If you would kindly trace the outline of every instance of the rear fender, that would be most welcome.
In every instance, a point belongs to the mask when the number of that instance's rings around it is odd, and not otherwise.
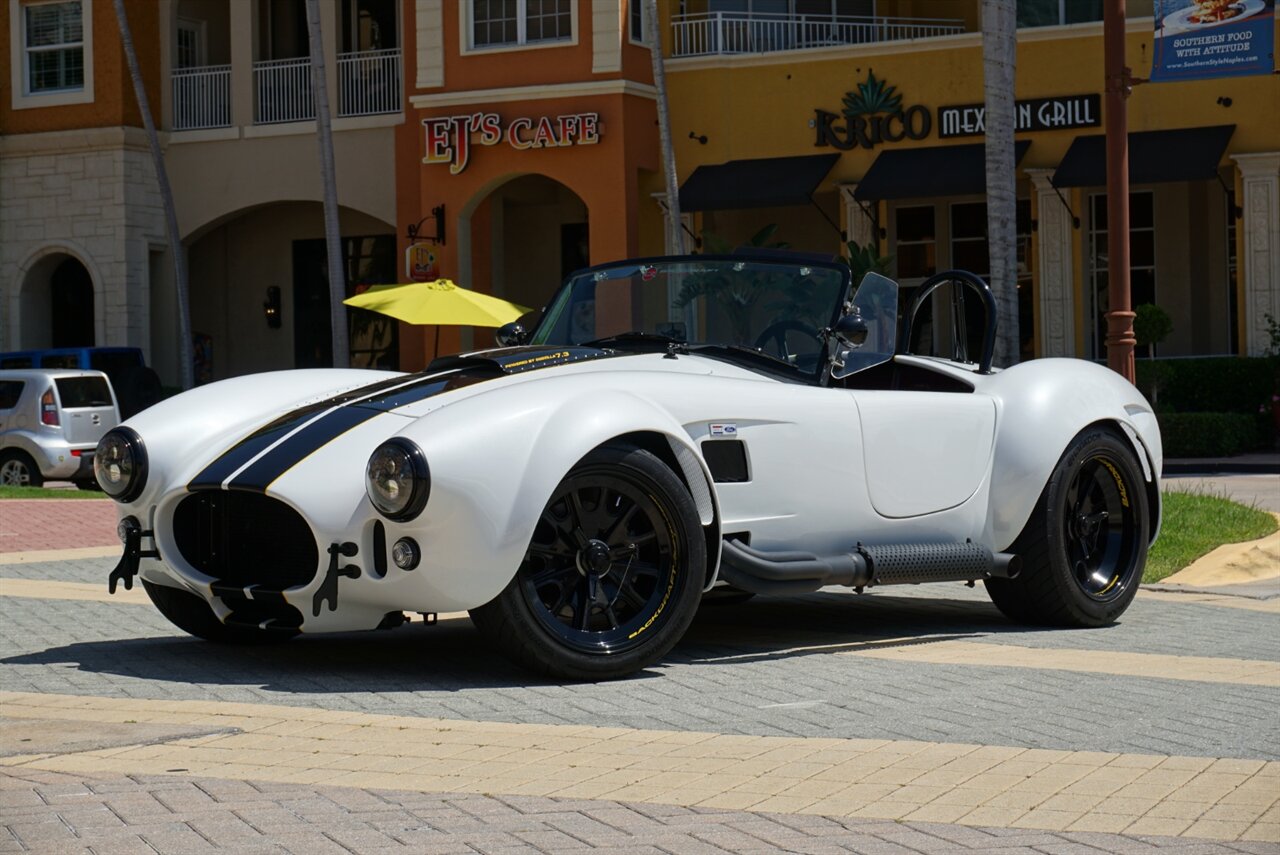
[[[1152,502],[1153,523],[1159,520],[1159,473],[1162,462],[1159,432],[1152,409],[1138,390],[1114,372],[1092,363],[1074,359],[1038,359],[1015,366],[985,379],[981,390],[995,396],[999,406],[987,539],[994,550],[1006,550],[1022,531],[1063,452],[1074,437],[1092,424],[1111,424],[1133,444]]]

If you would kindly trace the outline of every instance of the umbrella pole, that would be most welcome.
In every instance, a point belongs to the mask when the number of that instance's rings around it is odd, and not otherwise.
[[[439,347],[440,326],[436,325],[434,332],[434,337],[433,360],[438,357]]]

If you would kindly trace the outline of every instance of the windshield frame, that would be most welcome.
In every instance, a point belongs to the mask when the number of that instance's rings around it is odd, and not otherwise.
[[[527,341],[532,344],[555,344],[541,340],[541,336],[549,336],[556,322],[562,305],[570,299],[574,285],[581,277],[651,264],[677,265],[681,264],[694,265],[713,263],[766,265],[778,267],[806,267],[832,271],[840,277],[839,296],[833,302],[832,311],[823,328],[829,329],[845,313],[854,285],[849,267],[836,257],[829,260],[804,253],[759,253],[743,252],[730,254],[704,254],[636,257],[615,261],[580,269],[569,274],[543,310],[537,324],[530,332]],[[651,351],[672,349],[676,352],[700,353],[710,358],[724,359],[751,370],[799,378],[811,383],[824,384],[829,373],[831,344],[829,335],[821,348],[817,366],[812,371],[778,361],[775,366],[765,366],[764,361],[747,357],[734,359],[731,345],[720,342],[705,342],[690,340],[669,345],[664,342],[636,342],[633,349]],[[609,344],[610,349],[617,349],[617,344]]]

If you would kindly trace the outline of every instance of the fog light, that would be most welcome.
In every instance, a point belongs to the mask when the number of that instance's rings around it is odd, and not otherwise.
[[[116,532],[121,542],[127,543],[129,534],[133,532],[141,533],[141,526],[138,520],[131,516],[126,516],[119,521]]]
[[[416,568],[420,561],[420,549],[413,539],[406,537],[398,540],[393,546],[391,554],[394,564],[402,570],[410,571]]]

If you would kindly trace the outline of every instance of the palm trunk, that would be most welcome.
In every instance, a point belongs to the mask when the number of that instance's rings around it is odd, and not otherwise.
[[[649,40],[654,81],[662,163],[663,167],[668,214],[665,239],[666,252],[672,254],[684,254],[684,246],[677,174],[672,135],[658,12],[657,0],[642,0],[645,33]]]
[[[192,337],[189,310],[189,285],[186,258],[176,215],[176,208],[155,125],[141,73],[123,0],[113,0],[123,48],[147,137],[164,211],[167,236],[174,265],[175,284],[179,332],[178,348],[180,383],[184,390],[193,387],[193,370]]]
[[[330,299],[330,317],[332,336],[333,366],[346,368],[350,365],[346,308],[343,304],[346,292],[341,250],[335,163],[319,7],[319,0],[307,0],[305,5],[308,28],[312,83],[315,103],[323,195],[324,219]]]
[[[1014,135],[1016,118],[1014,89],[1016,50],[1015,0],[982,0],[982,16],[984,77],[986,177],[989,256],[989,279],[998,302],[998,324],[994,363],[1002,367],[1017,364],[1020,352],[1016,257],[1016,192]]]

